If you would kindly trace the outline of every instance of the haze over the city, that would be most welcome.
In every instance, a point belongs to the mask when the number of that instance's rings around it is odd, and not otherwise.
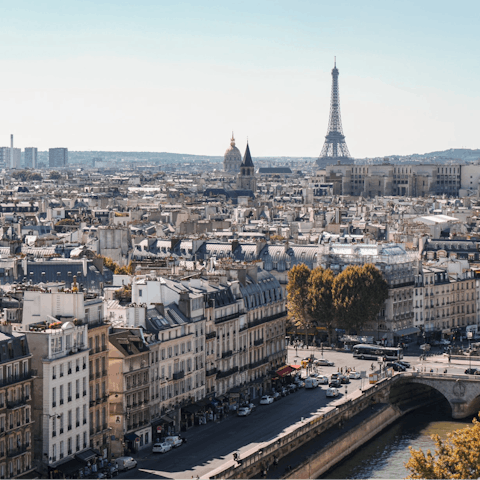
[[[11,132],[18,147],[37,146],[41,151],[57,145],[73,150],[160,151],[219,156],[228,146],[232,129],[242,152],[248,136],[253,156],[318,156],[327,132],[333,59],[337,56],[343,128],[351,155],[355,158],[420,153],[451,148],[478,148],[477,113],[480,107],[477,17],[480,9],[478,1],[335,2],[269,2],[100,1],[65,2],[20,0],[0,3],[2,26],[0,31],[2,66],[0,81],[0,145],[8,145]]]

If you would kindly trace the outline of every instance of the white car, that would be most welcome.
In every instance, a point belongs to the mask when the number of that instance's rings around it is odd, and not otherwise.
[[[169,443],[174,448],[181,446],[183,442],[183,440],[179,435],[176,435],[172,436],[168,436],[165,438],[165,442]]]
[[[245,407],[245,406],[243,407],[239,407],[237,411],[237,416],[247,416],[251,413],[251,409],[249,407]]]
[[[351,371],[349,374],[349,378],[352,379],[360,379],[361,377],[361,376],[360,372],[355,371]]]
[[[172,444],[167,442],[162,442],[164,443],[156,443],[154,444],[152,449],[152,453],[165,453],[171,450],[172,448]]]
[[[323,359],[314,360],[314,364],[320,366],[334,366],[334,362],[329,361],[329,360],[321,358]]]
[[[264,395],[266,396],[262,396],[259,403],[262,405],[265,405],[272,404],[274,400],[272,396],[268,395]]]
[[[339,394],[339,389],[334,387],[331,387],[326,390],[326,396],[329,397],[337,397]]]
[[[318,381],[319,385],[322,384],[328,384],[329,382],[328,376],[320,375],[316,377],[317,381]]]

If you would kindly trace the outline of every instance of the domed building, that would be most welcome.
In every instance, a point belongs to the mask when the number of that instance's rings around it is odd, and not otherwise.
[[[235,140],[232,131],[232,136],[230,146],[226,151],[224,155],[224,171],[227,172],[237,173],[240,172],[240,166],[242,163],[242,156],[239,150],[235,145]]]

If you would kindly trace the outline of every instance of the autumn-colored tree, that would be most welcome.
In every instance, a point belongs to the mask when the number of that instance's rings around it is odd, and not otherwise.
[[[308,344],[308,328],[310,328],[312,324],[310,314],[311,310],[309,300],[309,279],[311,271],[305,264],[300,264],[294,266],[288,273],[287,296],[287,308],[289,317],[296,326],[304,329],[305,333],[305,343]]]
[[[53,180],[57,180],[61,178],[61,174],[57,171],[52,171],[49,176],[49,178]]]
[[[333,330],[335,323],[333,301],[332,289],[334,278],[333,272],[329,269],[325,270],[320,266],[311,271],[308,282],[309,286],[308,296],[310,312],[312,323],[318,326],[323,326],[327,329],[329,338],[329,343],[331,343]]]
[[[435,442],[436,447],[433,455],[429,449],[426,454],[421,449],[417,450],[410,447],[410,452],[411,456],[409,460],[405,465],[407,469],[412,473],[406,478],[417,479],[475,479],[480,478],[480,423],[477,419],[473,419],[472,425],[447,434],[447,440],[442,440],[437,434],[431,437]]]
[[[378,315],[388,297],[388,285],[379,269],[372,264],[365,264],[362,269],[363,282],[362,283],[365,297],[367,301],[365,305],[365,315],[367,323],[372,323],[378,320]]]

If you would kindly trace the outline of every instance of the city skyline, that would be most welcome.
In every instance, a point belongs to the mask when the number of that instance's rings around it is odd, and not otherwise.
[[[480,77],[480,68],[474,61],[478,39],[474,21],[479,8],[474,2],[462,2],[462,8],[446,2],[403,2],[400,6],[371,1],[361,6],[350,1],[336,7],[325,3],[247,2],[233,8],[216,1],[197,4],[143,1],[134,6],[126,2],[82,2],[82,7],[50,1],[40,6],[29,0],[12,4],[2,3],[3,28],[1,33],[4,76],[0,80],[2,111],[8,114],[0,116],[0,146],[8,146],[10,134],[15,134],[15,147],[37,147],[42,151],[61,144],[70,150],[149,151],[221,156],[228,146],[232,128],[239,146],[246,144],[247,135],[256,156],[319,156],[328,126],[331,72],[336,54],[340,85],[343,126],[353,158],[414,154],[453,148],[477,148],[475,114],[480,105],[476,86]]]

